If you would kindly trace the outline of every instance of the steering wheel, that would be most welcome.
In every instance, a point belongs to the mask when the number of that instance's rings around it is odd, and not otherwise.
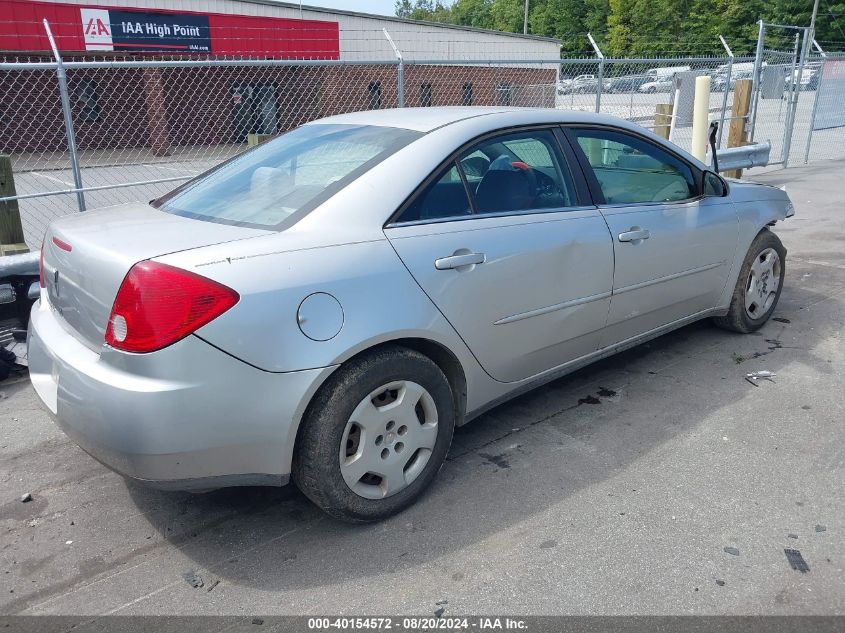
[[[527,180],[529,188],[529,195],[532,201],[530,206],[534,206],[533,202],[537,197],[538,186],[537,179],[537,172],[528,164],[522,161],[512,161],[511,166],[524,175]]]
[[[539,206],[554,206],[557,204],[565,204],[566,198],[557,182],[551,177],[539,170],[533,168],[529,165],[521,161],[515,161],[511,163],[513,167],[523,170],[530,174],[532,179],[532,186],[535,203],[541,200],[549,201],[552,204]]]

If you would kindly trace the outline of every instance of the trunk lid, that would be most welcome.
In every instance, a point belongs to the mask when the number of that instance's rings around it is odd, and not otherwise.
[[[191,219],[166,213],[143,203],[133,203],[61,218],[50,225],[45,237],[43,255],[44,275],[49,303],[80,341],[97,351],[104,343],[104,334],[115,296],[127,272],[137,262],[167,254],[220,243],[266,235],[269,231],[228,225]]]

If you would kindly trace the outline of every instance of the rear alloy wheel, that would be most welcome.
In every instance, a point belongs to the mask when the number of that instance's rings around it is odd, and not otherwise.
[[[769,319],[777,304],[782,288],[785,271],[786,250],[776,235],[767,229],[757,235],[751,246],[743,263],[732,298],[728,314],[722,317],[717,317],[712,320],[722,328],[742,333],[749,333],[757,330]]]
[[[345,428],[340,447],[340,469],[345,482],[353,492],[367,499],[380,499],[391,496],[408,487],[422,472],[431,457],[438,436],[438,419],[436,406],[430,392],[415,382],[403,380],[382,385],[366,396],[354,410]]]
[[[377,521],[397,513],[412,503],[432,481],[444,460],[450,444],[454,427],[454,403],[448,380],[436,364],[427,357],[410,349],[397,347],[383,349],[349,362],[337,371],[321,389],[310,406],[298,439],[293,468],[294,481],[307,496],[330,515],[340,519],[355,522]]]

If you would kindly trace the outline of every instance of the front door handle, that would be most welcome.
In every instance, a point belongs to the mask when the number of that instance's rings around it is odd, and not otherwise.
[[[646,229],[641,229],[638,227],[632,227],[631,230],[619,234],[617,239],[621,242],[632,242],[637,243],[650,237],[650,231]]]
[[[486,261],[486,256],[482,253],[477,253],[471,252],[469,253],[455,254],[435,260],[435,269],[441,270],[459,269],[465,267],[482,264]]]

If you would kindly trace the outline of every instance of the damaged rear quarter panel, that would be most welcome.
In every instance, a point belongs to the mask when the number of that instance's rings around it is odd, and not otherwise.
[[[160,261],[191,270],[235,289],[241,297],[237,305],[196,332],[198,336],[228,353],[265,371],[286,372],[337,365],[360,351],[380,343],[407,337],[425,338],[441,344],[453,351],[465,368],[473,359],[460,338],[415,282],[385,238],[321,247],[296,248],[285,232],[270,240],[252,240],[248,248],[223,245],[165,256]],[[296,318],[302,300],[314,293],[326,293],[338,300],[343,312],[343,323],[337,335],[326,341],[312,340],[303,334]]]

